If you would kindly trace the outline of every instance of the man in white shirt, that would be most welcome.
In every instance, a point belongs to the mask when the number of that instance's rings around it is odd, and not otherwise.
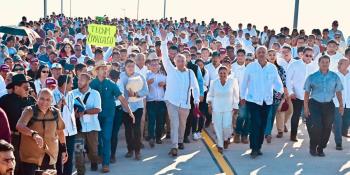
[[[342,116],[339,112],[339,103],[337,99],[335,97],[333,100],[334,103],[336,108],[335,113],[335,118],[333,126],[334,139],[336,144],[336,150],[342,150],[342,136],[348,137],[348,130],[350,119],[350,73],[348,69],[349,68],[350,60],[344,58],[338,61],[338,71],[336,72],[340,79],[342,83],[344,88],[342,91],[342,97],[344,110],[344,114]]]
[[[339,44],[336,40],[331,40],[327,42],[327,47],[325,52],[319,54],[315,59],[315,63],[318,63],[319,58],[324,55],[326,55],[330,57],[330,64],[329,69],[334,72],[335,72],[339,69],[337,69],[338,63],[341,58],[343,58],[343,55],[341,53],[337,52]]]
[[[264,26],[264,31],[263,31],[259,34],[260,44],[263,45],[267,44],[269,38],[267,34],[268,30],[268,27],[266,26]]]
[[[85,27],[81,27],[81,29],[78,29],[78,32],[75,36],[75,43],[77,43],[77,40],[80,39],[82,40],[86,38],[86,28]]]
[[[146,76],[149,71],[147,67],[146,65],[145,67],[145,55],[141,53],[139,54],[137,54],[135,58],[135,63],[136,61],[135,68],[135,72],[140,73],[145,79],[146,77]]]
[[[211,63],[208,64],[204,67],[208,70],[209,76],[209,82],[218,78],[218,70],[221,66],[220,59],[220,53],[216,51],[212,53]]]
[[[98,143],[98,132],[101,130],[98,118],[98,113],[101,112],[101,98],[99,92],[90,88],[89,86],[91,79],[91,75],[83,73],[79,76],[78,83],[78,89],[74,89],[73,94],[75,98],[79,98],[80,102],[82,102],[85,108],[84,111],[78,112],[78,116],[80,120],[80,130],[76,138],[76,148],[75,153],[76,167],[79,174],[85,174],[84,157],[84,147],[86,142],[88,150],[88,156],[91,162],[91,171],[97,171],[98,167],[98,149],[97,151]],[[79,123],[76,124],[79,126]]]
[[[302,58],[292,63],[291,63],[286,72],[286,83],[287,89],[289,93],[289,97],[291,100],[294,109],[291,120],[291,133],[290,140],[295,142],[299,141],[297,139],[297,132],[299,123],[299,119],[301,115],[301,111],[303,106],[304,94],[304,84],[307,77],[311,74],[318,70],[317,67],[313,66],[316,64],[312,64],[313,54],[313,49],[309,47],[308,47],[304,49]]]
[[[252,36],[253,38],[253,36],[257,36],[257,33],[255,29],[251,27],[253,26],[251,25],[253,24],[249,23],[248,22],[247,27],[246,29],[243,29],[244,34],[249,33],[251,37]]]
[[[284,71],[287,71],[289,66],[290,65],[294,62],[296,61],[292,56],[292,50],[290,46],[288,45],[284,45],[282,48],[282,57],[278,57],[277,60],[277,64],[283,67]],[[284,116],[284,120],[278,115],[282,114],[283,115],[282,113],[278,113],[276,117],[276,120],[281,121],[281,119],[284,121],[282,121],[284,124],[284,132],[288,132],[286,124],[292,115],[293,111],[293,106],[290,98],[286,97],[287,102],[289,107],[288,106],[288,110],[285,112]],[[284,133],[279,131],[278,137],[280,138],[283,134]]]
[[[167,88],[165,92],[164,99],[166,103],[171,124],[171,134],[172,148],[169,153],[173,156],[177,156],[177,149],[184,149],[183,140],[186,125],[186,121],[189,113],[190,107],[190,94],[192,89],[194,101],[194,105],[198,110],[199,102],[199,96],[200,96],[198,83],[195,75],[192,70],[186,68],[186,57],[181,54],[176,55],[174,59],[175,63],[175,67],[171,62],[168,56],[167,52],[166,39],[166,35],[164,30],[161,31],[162,39],[162,51],[164,51],[162,59],[162,63],[167,73]]]
[[[309,35],[307,41],[307,46],[312,48],[313,49],[314,57],[316,57],[320,52],[320,46],[316,45],[315,42],[316,36],[314,35]]]
[[[278,57],[277,60],[277,64],[283,67],[284,70],[287,71],[289,65],[295,61],[295,59],[293,59],[291,51],[291,47],[288,45],[284,45],[282,48],[282,53],[281,57]]]
[[[160,72],[159,73],[160,67],[158,57],[150,62],[150,72],[148,72],[146,78],[149,89],[149,93],[147,96],[147,103],[148,127],[148,131],[149,143],[152,149],[154,146],[154,141],[158,144],[162,144],[161,138],[163,133],[166,113],[166,104],[164,101],[164,97],[166,82],[166,76]]]
[[[74,50],[75,54],[70,57],[75,57],[77,58],[77,62],[80,63],[84,63],[85,59],[85,57],[86,56],[82,55],[82,46],[80,44],[76,44],[75,46],[74,44]],[[70,62],[71,61],[67,62],[70,63]],[[69,58],[68,60],[70,60]]]
[[[68,158],[67,162],[64,164],[62,164],[62,161],[57,161],[57,170],[63,170],[62,174],[71,174],[73,167],[73,159],[75,139],[75,135],[77,134],[77,130],[75,114],[74,107],[74,96],[72,92],[72,78],[67,75],[60,75],[57,80],[58,86],[53,92],[53,104],[57,106],[57,107],[61,112],[62,116],[65,126],[64,132],[66,139]],[[64,151],[59,149],[58,160],[60,160],[61,151]]]
[[[243,142],[241,143],[247,144],[248,142],[248,135],[249,131],[248,120],[248,112],[246,106],[247,105],[239,105],[239,114],[236,121],[236,126],[235,131],[234,142],[237,143]],[[246,59],[245,54],[246,54],[244,49],[241,49],[237,50],[236,62],[232,64],[231,72],[238,81],[238,86],[242,83],[244,75],[244,72],[246,68],[245,59]]]
[[[249,64],[246,68],[243,80],[241,84],[241,88],[240,95],[242,99],[240,103],[243,105],[246,104],[251,118],[250,148],[252,149],[251,156],[253,159],[260,155],[262,155],[261,148],[264,138],[264,131],[266,127],[268,114],[273,100],[273,90],[278,92],[277,96],[282,95],[283,91],[283,85],[278,73],[277,68],[272,64],[268,62],[266,58],[267,50],[265,46],[260,46],[256,51],[257,61]]]
[[[216,38],[216,40],[221,42],[222,46],[223,47],[225,48],[230,45],[229,37],[227,37],[224,30],[220,30],[222,31],[219,31],[219,34]]]

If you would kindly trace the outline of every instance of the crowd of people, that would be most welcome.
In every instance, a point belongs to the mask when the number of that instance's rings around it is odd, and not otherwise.
[[[160,147],[165,138],[171,140],[170,156],[176,157],[179,150],[185,149],[185,143],[200,140],[203,128],[213,127],[216,138],[217,151],[223,154],[232,142],[250,145],[252,159],[261,156],[263,143],[271,144],[274,137],[281,138],[290,130],[289,138],[293,142],[298,142],[298,127],[301,122],[306,123],[310,139],[310,155],[324,157],[324,151],[333,129],[337,150],[342,150],[342,137],[349,137],[348,130],[350,123],[350,36],[347,40],[338,28],[338,21],[334,21],[330,29],[315,29],[308,35],[305,31],[284,27],[277,31],[266,26],[260,32],[255,25],[247,24],[245,29],[240,22],[237,28],[225,22],[220,23],[212,19],[209,23],[183,18],[176,20],[169,18],[157,20],[120,18],[72,18],[54,14],[37,21],[30,21],[24,16],[19,24],[35,31],[41,37],[31,42],[28,37],[3,34],[0,47],[0,140],[0,174],[22,174],[30,175],[39,171],[56,170],[57,174],[71,175],[75,166],[78,174],[86,173],[85,158],[89,158],[91,171],[98,171],[100,163],[102,173],[110,172],[109,165],[117,161],[116,156],[120,127],[124,125],[127,148],[125,157],[142,160],[141,150],[145,147]],[[103,47],[87,44],[88,24],[112,25],[117,27],[115,47]],[[275,122],[277,130],[276,136],[272,133]]]

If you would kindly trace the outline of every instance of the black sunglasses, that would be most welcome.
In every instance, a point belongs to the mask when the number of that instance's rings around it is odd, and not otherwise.
[[[23,68],[15,68],[14,71],[23,71],[25,69]]]

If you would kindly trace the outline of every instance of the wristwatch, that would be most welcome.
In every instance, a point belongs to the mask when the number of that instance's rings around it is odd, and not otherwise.
[[[33,131],[31,134],[32,138],[33,137],[37,134],[39,133],[37,131]]]

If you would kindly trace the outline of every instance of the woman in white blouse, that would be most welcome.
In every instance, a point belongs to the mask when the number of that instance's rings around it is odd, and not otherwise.
[[[237,80],[232,78],[228,78],[228,74],[229,72],[228,68],[224,67],[219,67],[219,78],[211,82],[207,98],[207,102],[209,107],[209,112],[212,113],[212,119],[214,126],[215,131],[217,138],[218,151],[221,153],[223,152],[223,148],[227,149],[229,143],[228,139],[229,139],[232,133],[232,120],[233,114],[237,112],[238,108],[239,98],[239,89]]]

